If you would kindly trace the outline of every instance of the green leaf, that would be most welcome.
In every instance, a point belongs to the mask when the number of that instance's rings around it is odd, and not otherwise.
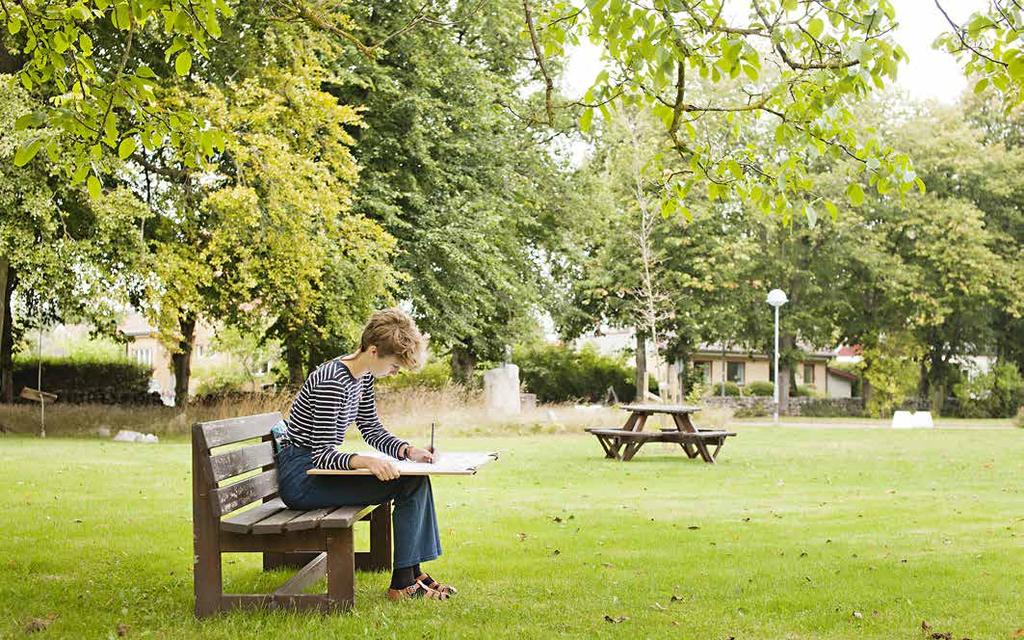
[[[192,56],[190,52],[186,51],[182,51],[175,59],[175,69],[179,76],[183,76],[187,75],[191,69],[192,61]]]
[[[14,164],[19,167],[24,166],[33,159],[38,152],[42,144],[42,139],[38,138],[28,142],[17,149],[14,159]]]
[[[838,217],[838,208],[833,202],[829,201],[824,201],[824,205],[829,214],[833,221],[836,221]]]
[[[131,14],[129,4],[125,1],[121,1],[116,5],[115,10],[112,14],[111,17],[114,26],[121,30],[129,30],[131,25]]]
[[[21,22],[16,18],[11,18],[8,22],[7,26],[8,30],[11,35],[15,35],[20,32],[21,26]]]
[[[859,183],[851,183],[847,189],[847,196],[850,202],[854,206],[859,206],[863,204],[865,195],[863,189]]]
[[[88,173],[90,168],[88,164],[82,164],[77,167],[72,177],[72,185],[78,185],[84,181]]]
[[[41,112],[37,111],[22,116],[17,119],[15,123],[15,129],[19,131],[28,129],[38,127],[45,122],[45,114]]]
[[[133,138],[126,138],[120,142],[118,149],[118,155],[123,160],[129,158],[134,153],[137,148],[137,144]]]
[[[63,32],[57,30],[53,35],[53,49],[56,53],[61,54],[67,50],[69,44]]]
[[[93,198],[99,198],[101,194],[102,186],[99,179],[93,174],[89,176],[87,182],[87,187],[90,194]]]
[[[989,83],[988,78],[981,78],[975,85],[973,89],[974,94],[981,94],[987,87]]]
[[[810,35],[816,40],[821,36],[824,28],[824,23],[822,19],[815,17],[808,23],[807,30]]]
[[[580,128],[585,134],[591,130],[593,117],[594,113],[594,109],[590,108],[586,108],[581,116],[580,121]]]
[[[815,210],[812,206],[809,205],[805,207],[805,214],[810,228],[815,228],[818,220],[817,212]]]

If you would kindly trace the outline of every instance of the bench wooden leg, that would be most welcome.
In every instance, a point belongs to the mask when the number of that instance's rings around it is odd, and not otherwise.
[[[354,604],[354,556],[353,529],[350,527],[345,529],[327,530],[326,537],[328,597],[337,607],[343,609],[351,608]]]
[[[715,460],[709,451],[706,444],[703,439],[697,439],[695,444],[703,460],[709,464],[715,464]]]
[[[204,457],[206,453],[201,431],[194,427],[192,448],[193,500],[193,568],[195,601],[194,612],[197,617],[205,617],[221,611],[223,587],[218,517],[214,514],[210,499],[210,486],[215,486],[214,482],[206,477],[207,471]]]
[[[691,459],[695,458],[699,453],[693,445],[688,442],[680,442],[680,445],[683,449],[687,456]]]
[[[372,512],[370,522],[370,565],[367,570],[383,572],[391,571],[393,562],[392,553],[393,546],[392,537],[392,524],[391,503],[387,502],[380,505]]]
[[[640,440],[627,444],[623,453],[622,458],[623,461],[630,461],[635,455],[639,450],[645,442],[644,440]]]

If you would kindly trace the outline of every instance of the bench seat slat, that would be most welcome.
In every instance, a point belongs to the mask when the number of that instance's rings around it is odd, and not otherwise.
[[[316,528],[324,517],[337,509],[336,507],[326,508],[307,511],[287,522],[284,528],[287,531],[297,531]]]
[[[375,504],[374,505],[360,506],[341,507],[335,510],[321,519],[319,523],[321,528],[348,528],[352,526],[375,508]]]
[[[280,498],[275,498],[256,507],[229,517],[221,521],[221,530],[245,534],[252,532],[252,525],[286,508]]]
[[[284,530],[284,525],[295,517],[303,515],[304,511],[284,509],[258,522],[254,523],[252,530],[252,534],[271,534],[282,533]]]
[[[211,465],[216,482],[256,469],[274,464],[274,456],[272,444],[267,441],[262,443],[233,450],[211,456]]]
[[[218,488],[211,492],[211,498],[216,515],[221,516],[234,511],[248,504],[277,493],[278,489],[278,475],[276,469],[271,469],[236,483]]]

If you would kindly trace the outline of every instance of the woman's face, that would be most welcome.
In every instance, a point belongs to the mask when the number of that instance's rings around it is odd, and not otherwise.
[[[369,351],[371,355],[370,370],[373,375],[378,378],[398,373],[401,369],[396,356],[379,356],[376,347],[371,345]]]

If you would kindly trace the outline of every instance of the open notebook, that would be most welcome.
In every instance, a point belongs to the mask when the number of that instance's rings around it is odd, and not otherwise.
[[[443,452],[438,454],[433,463],[423,463],[408,461],[400,461],[380,452],[373,451],[369,452],[359,452],[359,455],[373,456],[391,461],[398,469],[401,475],[474,475],[479,467],[497,459],[498,452]],[[372,475],[367,469],[348,470],[340,470],[318,469],[313,468],[306,472],[310,475]]]

